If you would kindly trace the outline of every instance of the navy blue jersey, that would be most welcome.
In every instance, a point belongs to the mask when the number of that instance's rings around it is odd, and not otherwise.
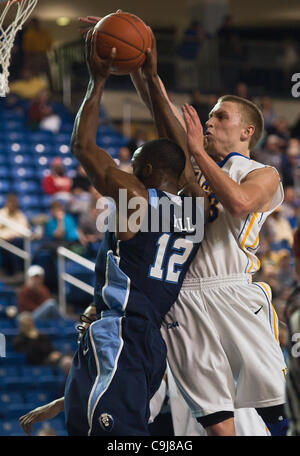
[[[160,327],[163,318],[177,298],[180,289],[186,272],[197,251],[199,243],[193,239],[196,221],[203,223],[203,213],[196,219],[199,210],[195,198],[173,195],[156,189],[148,189],[149,195],[148,215],[144,220],[144,228],[146,225],[149,231],[139,230],[133,238],[127,241],[118,241],[114,233],[107,231],[97,256],[96,267],[95,303],[99,318],[102,311],[110,309],[120,315],[131,316],[139,316],[147,319]],[[166,206],[161,203],[163,198],[171,202],[170,211],[166,214]],[[166,231],[164,223],[169,223]],[[152,232],[155,225],[158,231]],[[185,204],[189,198],[189,204]]]

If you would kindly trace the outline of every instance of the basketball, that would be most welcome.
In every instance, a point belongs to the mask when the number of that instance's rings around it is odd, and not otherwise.
[[[96,25],[94,30],[97,32],[96,39],[96,48],[99,56],[105,58],[109,56],[112,48],[116,47],[116,55],[112,69],[112,74],[122,75],[130,73],[138,69],[145,61],[147,48],[151,48],[152,39],[149,30],[144,22],[134,14],[121,12],[110,14],[101,19]]]

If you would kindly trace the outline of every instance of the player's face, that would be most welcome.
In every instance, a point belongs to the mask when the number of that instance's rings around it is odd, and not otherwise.
[[[209,114],[209,118],[206,123],[207,129],[205,139],[205,147],[208,153],[213,156],[217,156],[220,158],[224,157],[231,152],[235,152],[241,140],[241,135],[245,125],[243,124],[238,105],[232,102],[226,101],[225,102],[217,103]]]

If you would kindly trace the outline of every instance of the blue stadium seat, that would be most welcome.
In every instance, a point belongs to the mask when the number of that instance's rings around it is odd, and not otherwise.
[[[37,209],[37,208],[41,210],[43,209],[41,204],[40,197],[35,195],[28,194],[24,194],[26,195],[19,196],[19,205],[22,210],[31,209]]]
[[[18,193],[23,194],[27,194],[34,193],[39,194],[41,191],[41,187],[38,181],[33,181],[27,180],[29,181],[25,181],[19,180],[21,181],[15,181],[12,185],[13,190]]]
[[[18,421],[16,420],[0,420],[0,436],[13,436],[18,434],[19,435],[22,430]]]
[[[28,391],[24,393],[25,401],[29,403],[34,403],[38,405],[36,406],[40,406],[45,404],[51,401],[52,399],[51,395],[49,393],[38,391]]]
[[[21,152],[22,153],[15,154],[10,156],[10,161],[12,166],[25,167],[29,167],[34,166],[36,162],[33,156],[31,155],[25,155]]]
[[[6,366],[0,365],[0,384],[5,378],[10,377],[16,377],[19,375],[19,371],[18,367],[14,366]]]
[[[7,411],[9,410],[9,406],[10,406],[14,404],[22,404],[23,406],[23,395],[19,392],[10,392],[0,391],[0,415],[3,417],[7,417]]]
[[[9,352],[10,348],[8,344],[9,344],[9,341],[7,341],[7,352],[5,360],[5,365],[7,366],[18,367],[26,363],[26,358],[25,354],[21,353],[13,352]]]
[[[16,166],[16,167],[12,169],[12,173],[15,179],[25,180],[28,179],[36,179],[38,176],[37,172],[36,172],[35,168],[31,167],[22,167]]]
[[[27,403],[21,402],[19,403],[10,404],[6,407],[5,418],[6,419],[14,419],[12,418],[18,419],[22,416],[26,414],[30,411],[36,408],[36,404],[34,403]]]
[[[0,154],[0,166],[9,166],[9,156],[6,154]]]

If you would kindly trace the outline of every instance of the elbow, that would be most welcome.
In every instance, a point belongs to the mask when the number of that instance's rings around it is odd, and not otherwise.
[[[240,200],[233,200],[230,205],[229,210],[229,211],[233,217],[240,218],[242,218],[249,214],[250,211],[251,213],[251,209],[248,201]]]

